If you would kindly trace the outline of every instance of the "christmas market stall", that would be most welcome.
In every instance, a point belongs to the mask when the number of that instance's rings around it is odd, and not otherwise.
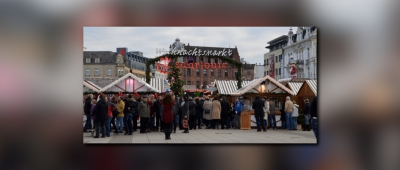
[[[254,111],[252,108],[252,103],[255,99],[256,96],[261,97],[273,98],[276,107],[275,112],[277,122],[277,126],[280,126],[280,121],[279,123],[281,113],[280,112],[280,108],[286,96],[294,96],[295,94],[294,92],[283,85],[274,79],[267,75],[265,77],[253,80],[241,88],[231,93],[231,96],[238,97],[243,97],[244,108],[242,119],[242,129],[250,129],[250,126],[255,128],[256,124],[254,115]],[[246,114],[251,118],[243,118]],[[251,121],[245,121],[249,119]]]
[[[102,89],[103,94],[104,93],[116,93],[120,92],[125,93],[154,93],[154,92],[158,93],[161,92],[157,89],[148,84],[147,83],[131,73],[129,73],[116,80]]]
[[[230,102],[234,102],[234,98],[231,95],[231,93],[237,90],[238,90],[237,84],[237,80],[215,80],[214,86],[218,89],[217,90],[218,94],[222,96],[226,96],[228,101]],[[250,81],[242,81],[242,87],[247,85]]]
[[[98,86],[92,82],[85,80],[83,82],[83,93],[94,93],[92,92],[100,93],[101,89],[102,88]]]
[[[296,95],[298,98],[298,103],[300,107],[300,114],[304,105],[304,99],[307,98],[310,102],[310,104],[312,100],[316,95],[317,97],[317,80],[306,80],[299,89]]]

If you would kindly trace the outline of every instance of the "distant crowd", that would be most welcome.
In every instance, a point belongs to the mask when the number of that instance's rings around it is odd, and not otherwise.
[[[145,95],[123,95],[121,96],[100,94],[95,100],[91,93],[84,100],[84,112],[86,116],[86,121],[83,132],[87,132],[90,129],[95,128],[95,134],[94,138],[105,137],[109,137],[113,126],[115,135],[122,133],[125,135],[131,135],[138,130],[138,119],[140,123],[139,133],[164,132],[166,141],[171,139],[171,133],[176,133],[177,128],[184,133],[189,133],[190,130],[203,129],[240,129],[240,117],[244,107],[242,102],[237,98],[234,103],[228,102],[225,97],[214,96],[198,97],[194,99],[191,97],[178,97],[170,93],[168,93],[163,96]],[[252,104],[255,114],[257,126],[257,131],[266,131],[267,127],[272,129],[276,129],[275,111],[275,101],[271,98],[257,98]],[[294,104],[288,96],[281,108],[281,117],[282,129],[291,130],[297,130],[298,105]],[[311,115],[312,110],[310,104],[307,99],[305,106],[305,118],[307,114],[306,125],[310,124],[309,119],[316,119],[316,115]],[[316,127],[314,132],[316,136]]]

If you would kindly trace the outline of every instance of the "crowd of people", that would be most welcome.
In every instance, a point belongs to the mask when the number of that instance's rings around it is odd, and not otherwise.
[[[190,130],[203,129],[240,129],[240,116],[244,107],[242,102],[238,98],[233,102],[228,102],[225,97],[213,96],[197,97],[194,99],[191,97],[184,97],[180,98],[171,93],[168,93],[163,96],[145,95],[138,96],[128,95],[119,96],[115,95],[107,96],[103,94],[99,95],[96,101],[91,93],[86,98],[84,102],[84,110],[87,120],[84,127],[84,132],[94,127],[96,132],[94,138],[104,137],[109,137],[113,126],[115,135],[122,133],[125,135],[131,135],[138,130],[138,119],[140,123],[139,133],[164,132],[166,141],[171,139],[171,133],[176,133],[176,129],[183,130],[183,133],[189,133]],[[257,97],[252,106],[254,110],[257,127],[257,131],[266,131],[267,127],[271,129],[276,129],[275,108],[275,101],[271,98],[263,98]],[[281,117],[282,129],[291,130],[297,130],[298,105],[291,101],[289,95],[281,106]],[[316,111],[306,98],[304,111],[306,120],[305,124],[310,126],[310,120],[316,136],[316,114],[311,113]],[[305,128],[302,130],[311,130]]]

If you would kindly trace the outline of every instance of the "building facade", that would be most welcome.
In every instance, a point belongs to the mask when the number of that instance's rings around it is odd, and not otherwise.
[[[254,72],[254,79],[256,79],[261,78],[266,76],[266,72],[264,72],[265,68],[265,65],[264,65],[260,63],[257,65],[255,65]]]
[[[283,47],[287,46],[288,40],[288,36],[284,35],[268,42],[269,45],[265,48],[269,49],[269,53],[264,54],[264,75],[268,75],[273,78],[277,80],[281,79],[283,76],[283,70],[281,69],[281,65],[283,58]]]
[[[107,51],[83,51],[83,79],[93,82],[98,85],[102,86],[106,85],[130,72],[136,76],[140,78],[145,78],[145,68],[148,58],[144,57],[142,53],[141,54],[133,52],[126,52],[127,48],[123,47],[121,48],[117,48],[117,52]],[[155,70],[152,65],[153,75]]]
[[[317,77],[317,31],[316,27],[298,27],[295,35],[291,28],[288,34],[288,41],[287,46],[283,47],[284,52],[283,56],[283,61],[281,64],[281,69],[284,75],[280,78],[291,78],[291,74],[289,73],[290,67],[289,62],[295,63],[296,69],[296,78],[303,78],[316,79]]]
[[[205,85],[211,86],[209,85],[216,80],[236,80],[236,75],[238,71],[238,68],[226,62],[226,67],[213,69],[211,67],[207,69],[205,68],[191,68],[193,69],[185,68],[179,68],[182,74],[182,78],[186,85],[194,85],[198,88],[202,87]],[[237,47],[233,48],[214,47],[196,46],[190,46],[189,42],[188,44],[181,43],[179,38],[177,38],[174,43],[170,46],[170,50],[185,50],[187,51],[196,49],[203,51],[216,51],[214,50],[220,51],[224,50],[233,52],[228,57],[235,60],[240,62],[240,56]],[[200,62],[213,64],[222,65],[222,61],[220,59],[202,56],[191,56],[189,57],[179,57],[177,62],[192,63],[200,63]],[[245,80],[254,80],[254,68],[255,64],[243,64],[241,78]]]

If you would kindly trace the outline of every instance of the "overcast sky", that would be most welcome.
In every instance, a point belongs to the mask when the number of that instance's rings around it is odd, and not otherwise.
[[[116,52],[116,47],[127,47],[129,51],[141,51],[145,57],[152,58],[161,55],[156,53],[156,48],[164,48],[168,50],[170,44],[172,44],[178,36],[182,43],[188,43],[192,46],[227,47],[233,47],[237,46],[240,56],[246,61],[252,63],[263,63],[263,58],[264,54],[270,51],[264,47],[268,46],[267,42],[283,35],[287,35],[289,31],[290,27],[84,27],[84,47],[86,47],[88,51],[112,51]],[[296,32],[296,27],[293,27],[293,31]]]

